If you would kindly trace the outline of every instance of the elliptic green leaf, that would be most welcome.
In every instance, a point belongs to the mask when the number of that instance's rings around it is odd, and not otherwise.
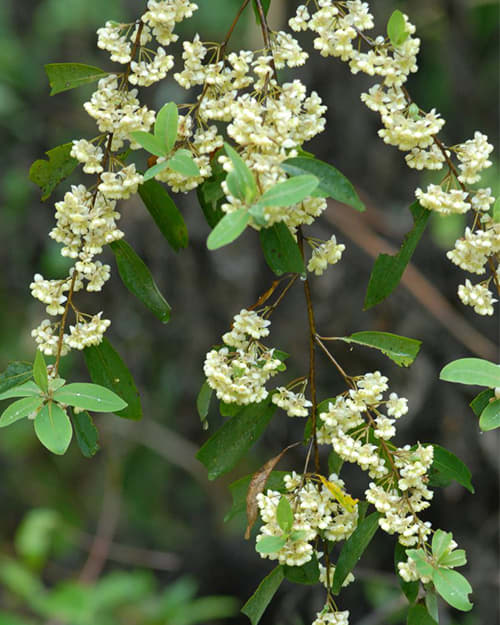
[[[284,574],[282,566],[278,566],[266,577],[262,581],[255,592],[250,599],[246,602],[241,611],[250,619],[252,625],[257,625],[276,592],[284,579]]]
[[[46,152],[49,160],[40,159],[36,160],[31,166],[29,173],[29,179],[41,189],[42,193],[41,200],[46,201],[58,184],[70,175],[78,165],[78,161],[70,155],[72,148],[72,143],[67,143],[56,147]]]
[[[42,409],[35,418],[34,426],[36,435],[40,441],[48,450],[57,455],[63,455],[68,448],[72,437],[72,428],[71,423],[67,414],[56,402],[49,401]]]
[[[406,236],[401,247],[399,252],[394,256],[386,254],[380,254],[376,260],[370,278],[365,299],[364,306],[365,310],[371,308],[385,299],[392,293],[399,283],[404,272],[423,234],[430,215],[430,211],[425,209],[417,202],[409,206],[413,216],[414,224],[413,228]]]
[[[490,403],[489,403],[482,413],[479,421],[479,425],[482,431],[489,431],[500,427],[500,399],[498,399]]]
[[[320,572],[317,558],[314,552],[311,560],[302,566],[290,566],[286,565],[282,567],[286,578],[293,583],[307,585],[313,585],[318,583]]]
[[[89,458],[93,457],[99,449],[98,438],[98,432],[91,417],[88,412],[84,411],[82,412],[74,413],[72,420],[78,445],[84,457]]]
[[[475,493],[474,488],[471,482],[471,472],[461,460],[450,451],[438,445],[433,444],[434,454],[433,463],[431,466],[429,474],[429,486],[442,487],[449,485],[454,479],[472,493]]]
[[[260,553],[266,554],[273,553],[277,552],[284,547],[287,541],[287,536],[264,536],[256,542],[256,551]]]
[[[221,186],[222,181],[226,179],[226,173],[221,165],[218,161],[218,159],[222,150],[218,150],[211,160],[212,176],[206,180],[203,184],[197,187],[197,196],[207,222],[211,228],[214,228],[223,217],[225,213],[222,210],[221,206],[226,200],[224,192]]]
[[[438,599],[437,595],[434,590],[427,588],[425,598],[425,605],[429,615],[433,618],[436,623],[439,623],[439,616]]]
[[[352,571],[373,538],[379,526],[378,523],[381,514],[376,511],[364,519],[358,526],[352,535],[346,541],[343,546],[337,562],[336,568],[332,585],[332,590],[334,594],[338,594],[348,574]]]
[[[44,66],[51,88],[50,96],[55,95],[61,92],[82,86],[82,85],[94,82],[108,75],[108,73],[94,66],[78,63],[52,63]]]
[[[361,212],[366,210],[365,206],[356,192],[352,184],[341,172],[331,165],[315,158],[301,156],[288,159],[280,165],[290,176],[297,176],[305,174],[311,174],[318,178],[319,184],[312,194],[315,197],[330,197],[335,200],[345,204]]]
[[[32,381],[28,381],[23,384],[14,387],[0,394],[0,400],[18,397],[38,396],[41,394],[41,390],[39,386]]]
[[[10,389],[26,382],[32,378],[32,371],[33,367],[30,362],[14,361],[9,363],[5,371],[0,374],[0,393],[4,393]]]
[[[451,382],[464,384],[486,386],[492,388],[500,387],[500,365],[481,359],[475,358],[466,358],[452,361],[442,369],[440,373],[440,379]]]
[[[15,543],[16,551],[31,568],[38,569],[44,565],[49,555],[53,543],[53,539],[55,531],[60,528],[60,516],[55,510],[44,508],[36,508],[31,510],[26,514],[16,532],[15,539]],[[0,619],[0,625],[3,625],[1,618]]]
[[[406,30],[406,24],[403,13],[399,10],[395,10],[392,14],[388,22],[387,27],[387,33],[390,40],[392,44],[396,47],[401,45],[408,38],[409,34]]]
[[[251,171],[238,153],[229,144],[225,143],[224,148],[233,165],[233,171],[227,176],[227,181],[231,194],[249,204],[254,200],[257,194],[257,187],[255,179]]]
[[[30,397],[26,397],[10,404],[6,410],[2,414],[0,418],[0,427],[6,427],[21,419],[30,415],[40,408],[43,403],[43,399],[39,396],[34,396]]]
[[[268,228],[262,229],[259,234],[261,244],[265,259],[270,268],[276,275],[280,276],[287,272],[305,274],[305,265],[298,245],[291,233],[287,225],[283,222],[279,222]]]
[[[258,200],[256,204],[265,207],[287,207],[298,203],[311,196],[311,193],[315,190],[319,183],[318,177],[310,175],[302,175],[290,178],[282,182],[277,184],[266,191]]]
[[[159,138],[150,133],[143,131],[135,131],[130,133],[130,136],[133,140],[135,142],[142,146],[148,152],[159,157],[165,157],[168,153],[165,145],[161,142]]]
[[[264,212],[264,206],[257,204],[253,204],[248,210],[249,213],[253,220],[256,225],[263,227],[267,225],[268,220]]]
[[[150,180],[139,186],[139,193],[144,204],[154,220],[160,231],[174,250],[177,251],[188,246],[188,233],[184,219],[163,185],[154,180]]]
[[[417,604],[410,607],[408,613],[407,621],[407,625],[437,625],[436,621],[430,616],[425,606],[421,604]]]
[[[397,541],[395,546],[394,557],[394,564],[399,583],[403,592],[411,604],[417,600],[420,585],[418,581],[406,582],[399,574],[398,563],[407,561],[406,549]]]
[[[208,424],[207,419],[209,411],[211,401],[213,394],[213,389],[209,386],[207,381],[205,381],[202,386],[197,397],[197,410],[204,429],[208,429]]]
[[[124,284],[131,293],[136,297],[163,323],[167,323],[170,319],[170,314],[171,308],[159,290],[147,266],[128,243],[122,240],[112,242],[110,246],[115,256],[120,276]]]
[[[231,520],[237,515],[246,513],[246,501],[247,495],[251,481],[254,476],[252,473],[232,483],[229,487],[233,501],[231,509],[224,518],[224,522]],[[287,492],[284,483],[284,478],[287,473],[286,471],[273,471],[269,476],[266,483],[266,488],[280,492]]]
[[[417,571],[421,576],[426,576],[431,577],[433,573],[433,566],[429,562],[423,549],[409,549],[406,553],[415,563]]]
[[[271,2],[271,0],[261,0],[261,5],[265,16],[267,17]],[[260,24],[260,16],[256,1],[257,0],[253,0],[253,7],[257,24]]]
[[[43,392],[48,393],[48,375],[46,363],[43,354],[38,350],[37,350],[34,362],[33,369],[33,378],[36,384]]]
[[[432,540],[432,552],[435,559],[439,562],[441,558],[448,550],[453,539],[453,536],[451,532],[445,532],[439,529],[434,534]]]
[[[371,331],[366,331],[353,334],[349,337],[341,339],[348,343],[354,343],[367,346],[378,349],[391,359],[399,366],[410,366],[418,354],[421,345],[421,341],[414,339],[385,332]]]
[[[332,449],[329,454],[328,459],[328,469],[330,474],[335,473],[337,476],[340,475],[340,472],[345,461]]]
[[[452,551],[440,559],[439,564],[444,567],[454,568],[464,566],[467,562],[466,554],[465,550],[461,549],[457,549]]]
[[[207,240],[207,248],[211,250],[215,250],[230,243],[240,236],[247,226],[250,220],[250,216],[247,209],[243,208],[225,215],[218,223],[210,234]]]
[[[438,568],[433,570],[432,580],[437,591],[446,602],[457,609],[463,611],[470,611],[474,605],[468,601],[468,595],[472,593],[472,589],[466,578],[459,573],[453,570],[444,568]]]
[[[201,447],[196,456],[208,470],[208,476],[211,481],[231,470],[263,433],[270,421],[275,411],[275,406],[269,398],[257,404],[252,404],[244,407],[241,412],[228,421]]]
[[[500,198],[497,198],[493,206],[493,219],[496,223],[500,223]]]
[[[164,105],[160,110],[157,115],[154,130],[155,135],[165,147],[167,152],[170,152],[174,146],[177,138],[178,126],[178,111],[177,106],[173,101]]]
[[[490,401],[494,396],[495,394],[493,389],[487,389],[480,392],[472,401],[469,405],[477,417],[480,417],[485,408],[489,405]]]
[[[152,179],[159,173],[169,167],[169,161],[163,161],[156,164],[148,169],[144,174],[143,178],[143,182],[146,182]]]
[[[87,347],[84,351],[84,356],[87,368],[93,382],[108,388],[112,390],[128,404],[125,408],[116,412],[117,415],[123,418],[138,420],[142,418],[142,409],[138,391],[132,376],[129,370],[121,357],[114,348],[106,337],[99,345]]]
[[[168,160],[169,168],[187,177],[195,177],[200,176],[200,171],[190,151],[184,149],[180,149],[175,152],[175,154]]]
[[[291,531],[293,525],[294,519],[294,515],[291,506],[287,497],[283,495],[280,499],[277,508],[277,521],[279,526],[283,532],[288,533]]]
[[[116,412],[126,407],[127,403],[116,394],[107,388],[98,384],[82,383],[73,383],[65,386],[54,393],[53,398],[58,402],[87,410],[98,412]]]

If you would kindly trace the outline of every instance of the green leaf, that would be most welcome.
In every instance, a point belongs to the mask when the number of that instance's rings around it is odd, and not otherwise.
[[[142,147],[148,152],[159,157],[165,157],[168,153],[164,145],[159,138],[152,134],[144,131],[134,131],[130,133],[130,137],[138,144]]]
[[[173,201],[170,197],[163,185],[154,180],[151,180],[139,186],[139,194],[149,212],[153,218],[160,231],[174,250],[177,251],[188,246],[188,234],[185,222],[181,214]]]
[[[36,160],[31,166],[29,172],[29,179],[41,189],[42,193],[41,199],[44,201],[49,198],[51,194],[61,181],[68,177],[78,165],[78,161],[70,155],[73,145],[72,143],[67,143],[56,147],[46,152],[49,160],[41,159]]]
[[[500,197],[498,198],[497,198],[493,206],[493,211],[492,213],[494,222],[496,223],[500,223]]]
[[[390,40],[392,44],[396,47],[401,45],[408,38],[409,34],[406,30],[406,24],[403,13],[399,10],[395,10],[392,14],[388,22],[387,27],[387,33]]]
[[[437,591],[446,602],[457,609],[463,611],[470,611],[474,605],[468,601],[468,594],[472,593],[472,589],[466,578],[456,571],[444,568],[438,568],[433,570],[432,580]]]
[[[341,172],[331,165],[320,160],[302,156],[288,159],[280,165],[290,176],[299,176],[305,174],[311,174],[318,178],[319,184],[312,194],[315,197],[329,197],[337,201],[345,204],[361,212],[366,210],[365,206],[356,192],[352,184]]]
[[[76,436],[77,442],[83,456],[87,458],[93,457],[99,449],[98,438],[98,431],[90,415],[85,411],[81,412],[73,413],[72,421]]]
[[[466,552],[462,549],[456,549],[447,554],[439,560],[439,564],[442,566],[451,568],[463,566],[467,563]]]
[[[500,427],[500,399],[498,399],[490,403],[489,403],[482,413],[479,421],[479,425],[482,431],[489,431]]]
[[[209,480],[213,480],[230,471],[260,437],[271,420],[276,408],[269,397],[265,400],[257,404],[252,404],[244,407],[242,411],[224,424],[201,448],[195,456],[207,467]]]
[[[434,619],[436,623],[439,623],[439,617],[438,600],[437,595],[434,591],[427,588],[425,598],[425,605],[430,616]]]
[[[108,75],[108,73],[94,66],[78,63],[52,63],[44,66],[51,88],[50,96],[52,96],[64,91],[79,87],[85,84],[94,82]]]
[[[18,397],[40,396],[41,390],[39,386],[32,381],[28,381],[23,384],[14,387],[0,394],[0,400],[8,399]]]
[[[267,225],[268,220],[264,213],[264,206],[257,204],[253,204],[248,210],[249,213],[253,220],[256,225],[263,227]]]
[[[340,472],[345,461],[332,449],[329,454],[328,459],[328,469],[330,474],[335,473],[337,476],[340,475]]]
[[[408,613],[407,621],[407,625],[437,625],[436,621],[430,616],[425,606],[421,604],[417,604],[410,607]]]
[[[449,485],[452,481],[456,481],[472,493],[475,493],[474,488],[471,482],[471,472],[461,460],[451,452],[443,447],[434,444],[434,458],[429,473],[429,486],[442,487]]]
[[[201,388],[197,397],[197,402],[196,402],[198,414],[203,425],[204,430],[208,428],[208,424],[207,419],[210,407],[211,400],[213,395],[213,389],[209,386],[207,381],[205,381]]]
[[[187,177],[193,177],[200,176],[200,171],[190,151],[185,149],[180,149],[175,152],[175,154],[168,160],[169,168]]]
[[[288,533],[291,531],[293,525],[294,519],[294,515],[290,504],[288,498],[283,495],[280,499],[277,508],[277,521],[279,526],[283,532]]]
[[[318,583],[320,572],[317,558],[314,552],[311,560],[302,566],[290,566],[286,565],[282,567],[286,578],[293,583],[305,585],[313,585]]]
[[[268,575],[264,578],[253,595],[245,604],[241,610],[250,620],[252,625],[257,625],[265,611],[281,584],[284,578],[284,573],[282,567],[278,566]]]
[[[55,510],[44,508],[36,508],[31,510],[26,514],[16,532],[15,539],[15,543],[16,551],[31,568],[39,568],[43,566],[49,555],[52,545],[55,531],[60,527],[60,519],[59,515]]]
[[[227,403],[221,400],[219,403],[219,411],[222,417],[233,417],[238,414],[243,410],[243,406],[235,403]]]
[[[250,216],[247,209],[243,208],[225,215],[215,227],[210,234],[207,240],[207,248],[211,250],[215,250],[230,243],[240,236],[247,226],[250,220]]]
[[[87,410],[98,412],[116,412],[126,407],[127,403],[112,391],[105,387],[97,384],[85,383],[73,383],[65,386],[55,392],[53,396],[55,401]]]
[[[409,549],[406,553],[415,563],[417,571],[421,576],[431,577],[433,573],[433,566],[429,562],[423,549]]]
[[[261,0],[261,5],[265,16],[267,17],[271,2],[271,0]],[[253,0],[253,7],[257,24],[260,24],[261,20],[260,21],[260,16],[256,0]]]
[[[136,297],[163,323],[167,323],[170,319],[170,307],[159,290],[147,266],[128,243],[123,240],[111,242],[110,246],[115,256],[119,273],[122,280],[127,289]]]
[[[43,354],[38,350],[37,350],[34,362],[33,369],[33,376],[35,383],[43,392],[48,393],[48,375],[46,363]]]
[[[249,204],[254,200],[257,194],[257,186],[253,174],[239,154],[229,144],[225,143],[224,148],[233,165],[233,170],[228,175],[226,179],[231,194]]]
[[[406,236],[399,252],[394,256],[386,254],[380,254],[376,260],[371,275],[368,286],[364,304],[365,311],[384,300],[392,293],[399,283],[404,272],[423,234],[430,215],[430,211],[425,209],[416,202],[410,206],[414,222],[412,230]]]
[[[487,407],[490,402],[490,399],[494,397],[495,393],[493,389],[487,389],[480,392],[472,401],[469,405],[477,417],[480,417],[485,408]]]
[[[177,106],[173,101],[164,105],[160,110],[157,115],[154,130],[155,137],[165,146],[167,153],[172,150],[176,142],[178,130],[178,111]]]
[[[144,174],[143,178],[143,182],[146,182],[152,179],[159,173],[169,167],[169,161],[163,161],[160,163],[156,164],[148,169]]]
[[[492,388],[500,387],[500,365],[481,359],[475,358],[466,358],[452,361],[442,369],[440,373],[440,379],[451,382],[472,385],[486,386]]]
[[[223,190],[221,184],[226,177],[226,173],[218,160],[222,150],[218,150],[211,160],[212,176],[206,180],[203,184],[197,187],[197,197],[207,222],[211,228],[215,227],[225,214],[221,208],[222,204],[226,202],[226,198]]]
[[[298,245],[286,224],[281,221],[268,228],[262,229],[259,234],[261,244],[265,259],[270,268],[276,275],[280,276],[286,272],[305,274],[305,265]]]
[[[290,178],[282,182],[277,184],[266,191],[258,200],[257,205],[265,207],[287,207],[299,203],[311,195],[318,185],[319,181],[317,177],[310,175],[302,175]]]
[[[337,595],[340,591],[343,583],[349,574],[353,569],[370,543],[378,528],[378,521],[382,514],[375,512],[368,516],[361,522],[353,533],[346,541],[343,546],[338,559],[332,584],[332,592]]]
[[[63,455],[68,448],[72,437],[72,428],[71,423],[67,414],[56,402],[49,401],[42,409],[35,418],[34,426],[36,435],[40,441],[48,450],[57,455]]]
[[[9,363],[5,371],[0,374],[0,393],[4,393],[10,389],[26,382],[32,378],[32,372],[33,366],[30,362],[14,361]]]
[[[39,395],[34,397],[26,397],[10,404],[6,410],[2,414],[0,418],[0,427],[6,427],[32,414],[42,406],[43,400]]]
[[[418,597],[420,584],[418,581],[406,582],[399,574],[398,563],[407,561],[406,549],[397,541],[395,546],[394,557],[394,565],[400,586],[410,604],[414,603]]]
[[[246,514],[246,500],[249,487],[254,474],[250,474],[232,483],[229,487],[233,501],[231,509],[224,518],[224,522],[227,522],[240,514]],[[284,477],[289,473],[285,471],[273,471],[268,477],[265,488],[281,492],[286,492],[286,488],[284,482]]]
[[[259,540],[258,540],[255,547],[257,552],[265,554],[273,553],[277,552],[284,547],[287,542],[287,536],[264,536]]]
[[[105,338],[99,345],[87,347],[84,351],[85,362],[91,378],[95,384],[99,384],[112,390],[127,403],[127,407],[115,413],[120,417],[134,420],[138,420],[142,418],[142,409],[138,391],[132,376],[125,363],[109,341]]]
[[[371,331],[364,331],[353,334],[349,337],[340,339],[345,342],[358,344],[372,347],[381,351],[398,365],[407,367],[412,364],[418,354],[422,342],[418,340],[385,332]]]
[[[442,557],[448,550],[453,539],[453,536],[451,532],[445,532],[439,529],[434,534],[432,540],[432,553],[438,563]]]

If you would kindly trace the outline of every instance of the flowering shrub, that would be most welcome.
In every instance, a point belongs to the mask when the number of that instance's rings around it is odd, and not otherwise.
[[[47,317],[31,332],[38,348],[34,367],[12,362],[4,378],[0,398],[19,398],[0,417],[1,428],[25,417],[33,419],[36,435],[51,452],[64,454],[75,430],[83,453],[91,457],[97,450],[97,434],[87,410],[115,412],[128,418],[140,418],[141,410],[130,374],[104,335],[111,322],[99,312],[82,313],[77,302],[79,291],[100,292],[112,270],[98,258],[106,244],[112,247],[123,283],[162,321],[169,321],[170,309],[142,260],[123,239],[118,201],[138,193],[173,249],[185,246],[185,223],[165,187],[176,193],[197,190],[200,205],[212,230],[206,244],[211,251],[234,242],[247,227],[258,233],[265,260],[279,278],[254,304],[235,315],[230,329],[206,356],[198,408],[204,424],[214,391],[227,422],[211,436],[197,455],[213,479],[229,471],[261,435],[278,408],[291,417],[304,419],[305,460],[302,471],[283,474],[274,470],[286,449],[247,479],[248,538],[259,515],[262,522],[256,541],[256,552],[278,564],[242,609],[256,625],[282,580],[324,584],[327,602],[312,624],[348,624],[349,611],[340,610],[333,596],[354,579],[352,570],[378,529],[396,536],[397,572],[409,602],[408,624],[438,622],[436,593],[457,610],[471,610],[469,582],[454,569],[467,563],[465,554],[446,531],[434,528],[421,515],[430,505],[441,473],[471,489],[468,469],[450,452],[432,444],[394,445],[397,421],[408,412],[408,401],[389,388],[388,378],[378,371],[358,375],[347,373],[327,344],[338,340],[379,349],[400,366],[410,366],[420,350],[420,341],[383,332],[363,331],[347,337],[323,337],[317,330],[308,274],[320,275],[339,261],[346,246],[333,235],[326,242],[308,236],[306,228],[322,215],[330,197],[360,212],[365,209],[352,184],[337,169],[306,152],[303,145],[325,130],[325,107],[318,92],[309,92],[299,79],[281,82],[279,70],[305,65],[308,56],[293,33],[272,30],[267,20],[268,0],[253,1],[263,40],[262,50],[227,51],[234,28],[251,1],[244,0],[222,43],[204,42],[199,34],[183,42],[182,61],[166,51],[178,39],[175,25],[191,17],[198,6],[188,0],[148,0],[146,12],[131,24],[108,22],[98,30],[98,45],[119,67],[112,72],[76,63],[46,65],[53,94],[97,80],[97,89],[83,108],[96,121],[98,135],[52,149],[47,164],[34,163],[30,177],[42,187],[44,199],[79,164],[91,178],[87,185],[73,186],[55,206],[56,225],[49,234],[74,263],[66,279],[50,280],[37,273],[31,285],[32,295],[46,306]],[[369,35],[375,25],[367,1],[308,0],[288,23],[293,32],[312,31],[315,50],[348,63],[351,72],[371,75],[376,82],[360,99],[381,117],[380,139],[404,152],[409,168],[445,171],[440,183],[416,189],[412,212],[415,225],[405,241],[388,284],[383,256],[377,261],[369,283],[366,306],[375,305],[395,288],[432,212],[470,214],[470,223],[447,257],[464,271],[486,277],[475,285],[467,278],[458,290],[459,299],[480,315],[492,315],[500,282],[498,266],[500,243],[499,211],[489,188],[473,186],[490,163],[491,146],[483,133],[451,147],[438,136],[446,122],[436,110],[423,111],[404,87],[410,74],[416,72],[420,42],[407,15],[395,10],[383,34]],[[274,386],[273,378],[286,371],[287,354],[269,345],[272,314],[302,282],[308,314],[309,370],[303,377]],[[481,360],[456,379],[443,373],[443,379],[487,386],[475,405],[488,429],[498,426],[500,366]],[[156,112],[141,104],[138,89],[170,78],[194,97],[189,103],[167,103]],[[67,384],[59,376],[60,360],[71,350],[83,350],[93,384]],[[319,352],[345,381],[345,391],[332,399],[317,398],[316,377]],[[344,462],[357,464],[368,476],[363,500],[354,499],[340,475]],[[336,563],[332,561],[333,544],[344,543]],[[324,469],[320,450],[328,446],[328,471]]]

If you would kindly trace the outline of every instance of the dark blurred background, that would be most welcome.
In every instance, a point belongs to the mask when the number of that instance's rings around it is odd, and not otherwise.
[[[177,255],[169,248],[137,197],[122,205],[122,225],[128,239],[149,266],[173,310],[171,323],[164,327],[127,293],[116,274],[93,302],[113,322],[108,336],[127,362],[141,391],[145,417],[141,423],[128,423],[108,414],[98,419],[102,451],[92,460],[83,459],[74,443],[66,457],[53,457],[40,446],[28,421],[0,432],[0,528],[1,554],[0,625],[39,623],[26,591],[33,579],[21,577],[30,568],[50,589],[81,575],[97,532],[110,549],[101,575],[122,572],[122,591],[132,584],[136,569],[153,571],[136,582],[148,585],[147,598],[174,595],[183,607],[173,617],[156,621],[137,616],[124,597],[98,625],[188,625],[195,622],[244,624],[247,620],[229,601],[213,600],[213,615],[233,614],[223,622],[207,611],[196,621],[192,599],[197,581],[198,596],[231,595],[242,605],[271,568],[243,538],[245,519],[222,523],[231,504],[227,484],[255,470],[301,434],[301,424],[278,415],[243,465],[213,484],[193,455],[208,435],[201,429],[194,402],[201,383],[203,355],[228,327],[233,314],[252,304],[274,279],[259,253],[258,238],[250,233],[237,245],[209,254],[204,244],[209,231],[193,193],[176,198],[188,225],[191,246]],[[403,154],[377,139],[378,117],[363,106],[358,96],[372,81],[350,74],[344,63],[315,55],[299,73],[310,89],[318,90],[329,108],[327,131],[306,147],[347,174],[369,208],[363,218],[334,203],[312,231],[324,239],[334,233],[346,246],[343,262],[312,283],[320,333],[339,336],[365,329],[386,330],[424,340],[422,351],[411,370],[401,369],[371,350],[338,348],[339,359],[354,375],[379,368],[391,379],[393,390],[410,399],[410,414],[400,421],[399,443],[436,442],[456,453],[472,469],[475,496],[456,484],[437,492],[429,517],[434,526],[449,530],[468,553],[467,575],[474,588],[475,609],[467,615],[442,611],[443,625],[495,625],[498,621],[498,507],[499,437],[496,431],[481,435],[469,405],[474,390],[438,382],[439,369],[454,358],[475,355],[496,361],[497,319],[482,319],[458,303],[455,290],[465,276],[444,257],[466,225],[462,216],[433,219],[414,257],[415,270],[388,300],[367,312],[360,312],[374,257],[386,245],[398,246],[412,222],[408,209],[416,186],[433,180],[405,167]],[[36,270],[51,278],[63,275],[68,267],[47,235],[53,223],[53,201],[41,204],[37,188],[27,179],[30,164],[47,150],[74,138],[95,136],[94,125],[81,106],[92,91],[92,85],[50,98],[43,63],[76,61],[110,68],[107,56],[95,47],[95,31],[105,20],[132,21],[143,5],[125,0],[2,0],[0,7],[0,136],[1,140],[0,317],[1,370],[13,359],[33,359],[34,347],[29,331],[44,317],[43,307],[30,298],[28,286]],[[395,7],[409,14],[422,40],[419,73],[411,78],[409,90],[422,108],[436,108],[447,120],[443,135],[448,144],[461,143],[480,129],[498,148],[498,83],[499,3],[486,0],[409,0],[375,3],[379,32]],[[400,598],[392,566],[393,540],[380,534],[366,553],[355,583],[341,595],[339,607],[351,610],[352,625],[385,625],[402,623]],[[306,318],[302,291],[298,285],[273,317],[272,344],[290,353],[288,379],[307,372]],[[295,587],[285,582],[262,621],[263,625],[308,625],[325,600],[321,588]],[[222,40],[241,0],[199,0],[200,10],[179,30],[187,38],[199,30],[203,40]],[[185,101],[187,95],[171,80],[155,89],[143,90],[143,100],[158,108],[168,100]],[[261,47],[260,35],[250,11],[231,40],[231,47]],[[344,390],[333,369],[320,359],[320,398]],[[269,24],[278,30],[297,3],[273,0]],[[64,371],[71,380],[88,379],[79,353],[67,357]],[[79,624],[78,593],[64,597],[76,616],[46,622]],[[304,449],[290,451],[280,468],[296,468],[303,462]],[[485,174],[485,184],[500,192],[497,162]],[[45,509],[28,523],[24,542],[17,529],[28,513]],[[345,476],[362,492],[364,477],[348,469]],[[42,555],[30,564],[29,536]],[[214,409],[209,418],[211,432],[222,423]],[[61,197],[67,185],[63,182],[51,200]],[[136,605],[145,600],[138,591]]]

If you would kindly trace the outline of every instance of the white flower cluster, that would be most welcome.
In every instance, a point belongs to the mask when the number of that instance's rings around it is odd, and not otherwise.
[[[313,404],[305,398],[303,393],[298,394],[284,387],[277,387],[272,397],[273,403],[284,410],[290,417],[307,417],[309,413],[309,409]]]
[[[498,227],[487,213],[493,200],[489,187],[471,191],[464,185],[479,182],[483,170],[491,166],[490,156],[493,149],[486,135],[476,131],[473,138],[452,147],[445,146],[436,138],[445,122],[435,110],[425,112],[412,102],[404,86],[410,74],[418,70],[417,59],[420,40],[414,36],[415,28],[405,15],[405,34],[398,44],[388,43],[385,37],[370,38],[364,31],[374,26],[374,21],[367,2],[356,0],[339,3],[332,0],[318,0],[316,12],[310,14],[306,5],[299,6],[295,17],[288,22],[294,31],[310,30],[316,35],[314,46],[324,56],[335,56],[349,63],[352,73],[362,72],[372,76],[379,76],[381,80],[360,97],[370,109],[380,113],[383,128],[379,130],[379,136],[387,143],[407,152],[406,161],[409,168],[439,170],[448,162],[450,173],[441,184],[430,184],[425,191],[417,187],[415,194],[422,206],[444,215],[475,212],[474,227],[447,257],[458,266],[474,273],[484,273],[484,268],[491,259],[498,268],[499,253],[497,244],[479,254],[475,242],[485,233],[488,240],[498,238]],[[483,315],[493,315],[493,303],[497,301],[488,290],[491,280],[472,286],[469,280],[459,287],[459,296],[464,304],[472,306],[477,313]],[[458,160],[458,170],[453,164],[450,157],[454,154]],[[368,44],[368,51],[363,51],[361,46],[363,42]],[[493,275],[493,281],[498,289],[499,279]],[[451,182],[454,176],[457,188],[453,188]],[[469,234],[480,235],[474,241]]]
[[[332,235],[331,239],[321,244],[314,247],[312,255],[308,263],[307,268],[308,272],[314,272],[317,276],[322,275],[329,265],[336,264],[341,259],[343,251],[345,250],[345,245],[337,243],[335,235]]]
[[[270,322],[262,318],[254,311],[242,310],[234,319],[232,330],[223,336],[224,347],[212,350],[206,355],[204,370],[209,386],[215,390],[218,398],[227,403],[234,403],[242,405],[263,401],[269,395],[265,385],[270,378],[278,373],[281,363],[279,359],[274,357],[274,350],[266,347],[260,343],[259,339],[268,335]]]
[[[329,606],[325,606],[322,612],[318,613],[315,620],[313,621],[312,625],[349,625],[349,611],[339,611],[331,612]]]
[[[285,476],[286,497],[289,501],[294,517],[289,539],[279,551],[271,553],[260,553],[261,557],[279,561],[279,563],[291,566],[300,566],[310,561],[314,552],[313,542],[319,535],[332,543],[347,539],[356,528],[358,514],[356,505],[351,512],[346,510],[334,497],[327,487],[293,472]],[[277,522],[277,508],[282,496],[278,491],[268,490],[266,494],[261,493],[256,497],[263,523],[257,538],[257,545],[264,536],[283,536],[283,531]],[[343,489],[345,483],[335,474],[331,474],[327,480]],[[293,541],[293,533],[298,531],[299,537]]]

